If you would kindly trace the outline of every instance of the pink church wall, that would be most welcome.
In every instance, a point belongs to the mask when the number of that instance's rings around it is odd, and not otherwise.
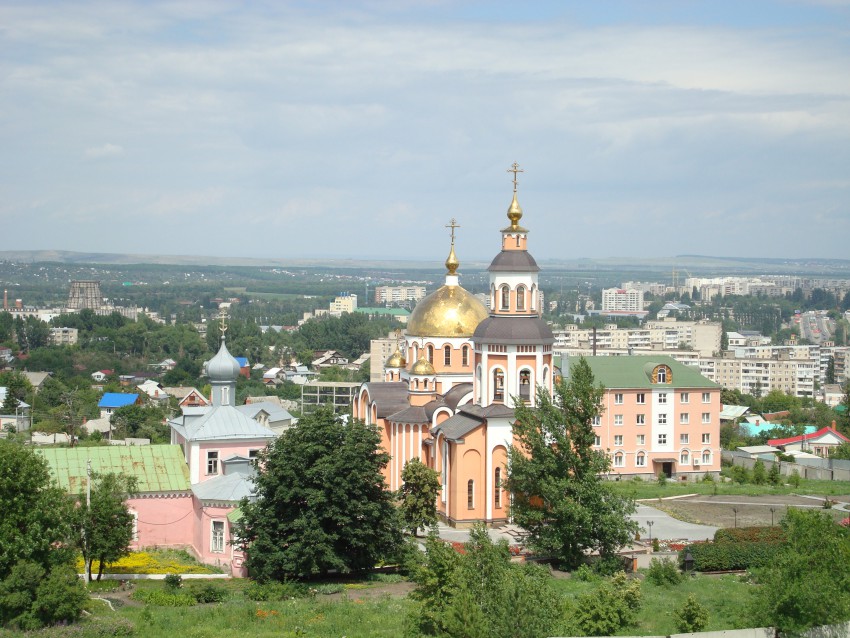
[[[264,439],[257,440],[228,442],[224,441],[218,441],[202,442],[198,447],[197,457],[190,462],[190,466],[194,461],[200,470],[199,475],[199,483],[219,475],[223,474],[223,468],[222,461],[233,455],[238,455],[248,458],[251,450],[259,450],[264,448],[269,442]],[[207,451],[218,451],[218,472],[215,474],[207,474]]]

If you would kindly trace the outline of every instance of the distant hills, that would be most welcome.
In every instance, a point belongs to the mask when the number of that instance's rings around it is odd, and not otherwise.
[[[551,270],[602,271],[638,270],[648,272],[670,273],[675,269],[682,278],[689,274],[706,276],[712,274],[791,274],[846,278],[850,277],[850,260],[814,258],[782,258],[723,257],[699,255],[680,255],[645,259],[629,257],[559,259],[537,260]],[[435,269],[435,261],[372,260],[368,259],[336,258],[290,259],[198,256],[186,255],[125,254],[46,250],[20,251],[0,251],[0,260],[25,263],[46,262],[69,264],[127,265],[136,264],[150,264],[188,266],[299,267],[352,268],[370,268]],[[470,260],[465,264],[468,270],[485,269],[489,262]]]

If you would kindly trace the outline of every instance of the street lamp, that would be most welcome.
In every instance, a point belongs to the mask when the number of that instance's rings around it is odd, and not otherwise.
[[[734,527],[737,528],[737,518],[738,508],[736,507],[732,507],[732,510],[734,514]]]
[[[684,557],[684,566],[685,572],[692,572],[694,563],[693,557],[689,548],[688,548]]]
[[[775,507],[770,507],[771,517],[771,527],[774,526],[774,519]]]
[[[649,520],[651,521],[647,521],[647,524],[649,528],[649,542],[651,548],[652,546],[652,528],[654,524],[654,521]]]

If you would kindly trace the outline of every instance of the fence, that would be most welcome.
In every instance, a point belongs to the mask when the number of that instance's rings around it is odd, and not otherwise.
[[[850,462],[844,460],[822,459],[799,459],[795,462],[780,461],[771,455],[762,455],[757,458],[753,458],[747,453],[736,451],[722,451],[722,457],[724,461],[752,470],[757,460],[762,460],[766,470],[770,470],[774,463],[778,464],[781,476],[790,476],[796,471],[801,478],[820,480],[843,481],[850,481]]]

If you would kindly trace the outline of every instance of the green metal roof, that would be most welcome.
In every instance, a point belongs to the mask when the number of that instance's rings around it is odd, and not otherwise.
[[[608,388],[618,388],[627,389],[632,388],[661,389],[667,387],[672,389],[689,388],[717,388],[721,386],[701,375],[698,369],[680,363],[671,357],[662,355],[631,355],[629,356],[609,356],[585,357],[597,382]],[[671,370],[672,384],[652,384],[650,375],[653,368],[660,364],[668,365]]]
[[[232,523],[238,522],[243,516],[243,512],[241,508],[237,507],[226,515],[227,519]]]
[[[41,448],[37,450],[47,461],[60,487],[71,494],[78,494],[85,485],[87,460],[91,460],[93,473],[120,473],[137,478],[139,492],[170,492],[189,491],[191,487],[188,469],[181,447],[177,445],[149,445],[147,446],[115,446],[60,448]]]

